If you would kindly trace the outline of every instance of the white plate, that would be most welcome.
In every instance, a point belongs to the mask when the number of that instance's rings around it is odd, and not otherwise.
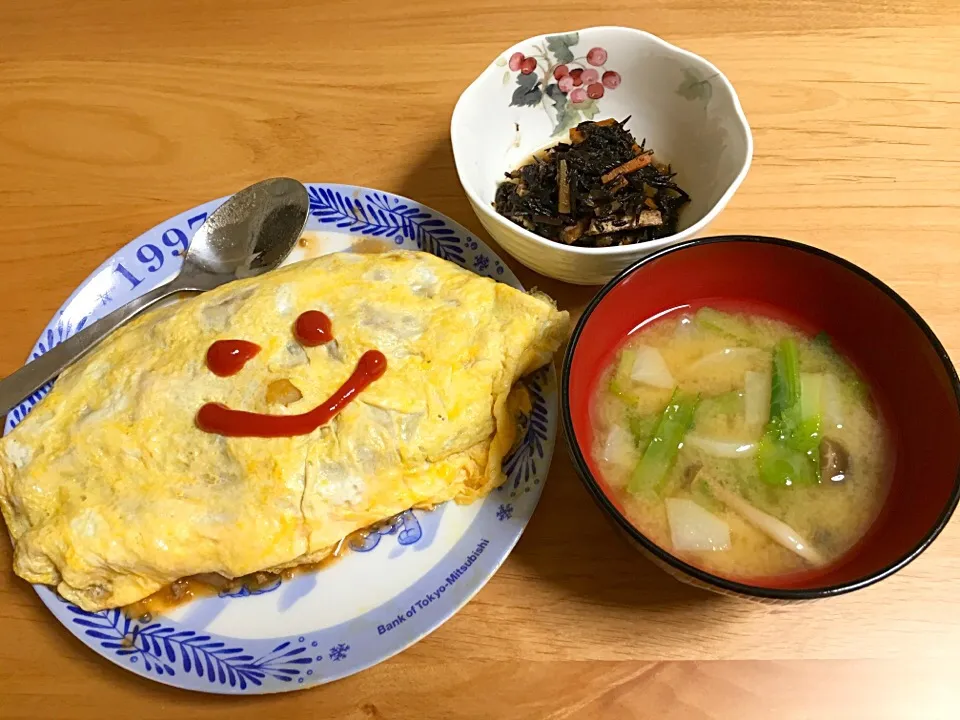
[[[348,676],[396,654],[439,626],[479,591],[508,555],[535,509],[553,454],[557,424],[557,381],[552,365],[529,379],[533,408],[522,442],[504,464],[507,482],[484,500],[465,507],[450,502],[430,512],[410,511],[328,568],[264,588],[258,592],[196,600],[146,624],[130,620],[117,610],[88,613],[64,601],[47,586],[35,586],[38,594],[58,620],[89,647],[115,663],[142,676],[184,689],[227,694],[266,693],[304,688]],[[486,245],[450,219],[406,198],[353,186],[308,183],[311,209],[304,248],[298,248],[290,260],[350,249],[360,237],[375,237],[398,247],[428,251],[480,274],[522,289],[516,277]],[[171,277],[179,269],[181,250],[206,217],[224,198],[193,208],[148,231],[115,254],[76,289],[44,331],[31,357],[38,356],[83,326]],[[43,388],[8,415],[4,433],[9,432],[50,389]]]

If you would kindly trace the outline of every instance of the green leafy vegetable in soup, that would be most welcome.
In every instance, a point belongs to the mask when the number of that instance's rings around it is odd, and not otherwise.
[[[709,571],[738,578],[772,576],[829,564],[851,548],[873,522],[885,495],[889,438],[864,382],[823,332],[811,338],[788,325],[765,317],[703,307],[693,314],[673,313],[629,337],[599,384],[592,410],[595,437],[594,458],[631,522],[658,544]]]
[[[668,475],[674,464],[684,438],[692,422],[698,398],[684,394],[676,390],[661,415],[655,430],[634,470],[628,488],[629,492],[636,494],[644,490],[662,491]]]
[[[796,340],[792,338],[783,338],[774,349],[769,423],[759,445],[758,468],[761,479],[770,484],[791,485],[798,483],[807,484],[819,481],[820,412],[819,407],[819,379],[811,376],[801,378]],[[814,387],[816,400],[811,400]]]

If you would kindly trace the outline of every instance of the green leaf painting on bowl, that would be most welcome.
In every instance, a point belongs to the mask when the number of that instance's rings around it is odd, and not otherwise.
[[[701,78],[698,74],[688,68],[683,70],[684,79],[677,88],[676,93],[688,100],[700,100],[706,106],[712,97],[713,92],[713,88],[710,82],[713,78],[717,76],[717,73],[705,78]]]

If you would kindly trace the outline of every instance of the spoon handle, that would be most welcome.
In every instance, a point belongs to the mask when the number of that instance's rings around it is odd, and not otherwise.
[[[4,416],[24,399],[81,357],[113,331],[149,306],[174,293],[187,289],[175,281],[156,287],[86,327],[30,362],[0,382],[0,417]]]

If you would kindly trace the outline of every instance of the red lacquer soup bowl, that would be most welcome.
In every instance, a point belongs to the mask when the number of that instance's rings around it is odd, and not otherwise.
[[[752,597],[783,600],[820,598],[862,588],[895,573],[925,550],[949,521],[960,496],[960,382],[945,350],[925,321],[889,287],[857,266],[821,250],[780,239],[750,236],[728,236],[695,240],[651,255],[631,266],[605,286],[587,308],[576,327],[566,355],[563,376],[563,421],[574,465],[595,500],[641,549],[669,572],[695,584]],[[747,307],[790,322],[805,330],[827,332],[835,346],[856,366],[867,381],[888,425],[894,456],[889,493],[880,514],[863,539],[836,562],[818,571],[749,581],[720,577],[693,566],[651,541],[625,518],[611,497],[589,450],[594,445],[589,407],[600,376],[630,332],[672,309],[710,305]]]

